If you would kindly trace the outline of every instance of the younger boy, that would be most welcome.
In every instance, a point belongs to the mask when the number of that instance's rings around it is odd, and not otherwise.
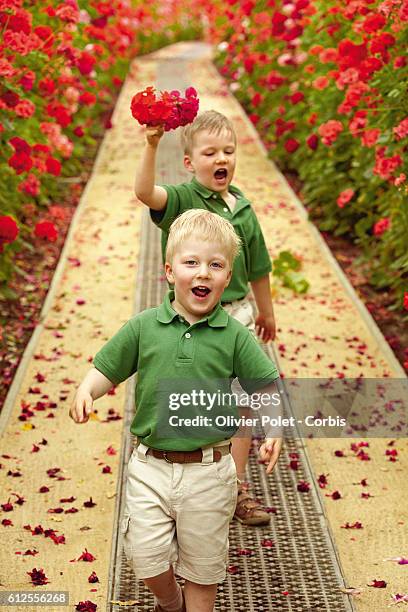
[[[184,150],[184,166],[194,175],[191,182],[174,185],[155,185],[155,163],[157,147],[163,132],[162,128],[148,128],[146,132],[146,143],[135,185],[135,192],[138,198],[150,208],[151,218],[162,231],[162,243],[164,251],[170,225],[177,216],[188,209],[207,209],[230,221],[241,240],[242,248],[234,263],[231,280],[222,297],[222,304],[227,312],[261,337],[264,342],[275,339],[275,323],[270,290],[269,275],[271,268],[270,259],[259,223],[249,202],[238,188],[231,185],[236,163],[236,136],[231,122],[222,114],[214,111],[200,113],[192,124],[185,127],[182,132],[182,142]],[[242,482],[239,487],[235,517],[242,523],[249,525],[262,525],[270,523],[270,516],[260,502],[249,495],[246,485]],[[242,431],[232,440],[232,453],[237,469],[238,480],[243,481],[251,443],[251,435]],[[252,302],[248,300],[249,282],[255,298],[258,314],[254,321]],[[241,409],[242,415],[249,416],[247,411]],[[235,385],[234,390],[239,393],[239,385]]]
[[[224,428],[214,425],[216,415],[222,412],[237,416],[235,405],[197,406],[184,400],[185,413],[192,418],[205,414],[213,419],[204,427],[196,428],[180,425],[171,430],[161,399],[167,389],[167,409],[172,410],[169,398],[182,386],[220,387],[221,391],[230,391],[231,378],[238,377],[247,393],[269,393],[278,374],[274,365],[266,356],[251,333],[222,309],[220,299],[231,278],[232,265],[239,248],[239,240],[231,224],[219,216],[204,210],[190,210],[179,217],[172,225],[167,246],[165,270],[168,281],[175,286],[160,306],[142,312],[127,322],[95,356],[94,366],[79,387],[70,415],[78,423],[87,422],[93,401],[137,371],[138,375],[136,390],[136,413],[130,429],[137,438],[137,445],[129,462],[123,527],[125,553],[133,565],[135,573],[155,595],[155,612],[212,612],[218,583],[225,579],[229,522],[234,511],[236,495],[236,469],[230,453],[230,437],[237,427]],[[261,446],[260,457],[268,463],[266,471],[271,472],[278,458],[281,446],[281,439],[270,438]],[[175,579],[175,573],[185,579],[184,598]]]

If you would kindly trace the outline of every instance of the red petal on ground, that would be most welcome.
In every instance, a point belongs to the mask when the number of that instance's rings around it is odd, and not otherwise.
[[[41,486],[38,492],[40,493],[44,493],[49,492],[50,489],[46,486]]]
[[[31,572],[27,572],[31,579],[32,584],[36,586],[43,585],[44,585],[50,582],[49,581],[44,572],[43,569],[41,569],[37,570],[35,567]]]
[[[75,610],[78,612],[95,612],[97,609],[97,605],[89,600],[84,601],[80,602],[76,605]]]
[[[107,454],[110,455],[116,455],[117,453],[117,451],[113,448],[114,447],[110,445],[106,450]]]
[[[300,492],[308,492],[310,489],[310,485],[308,482],[304,481],[300,481],[297,486],[297,490]]]
[[[90,499],[82,504],[84,505],[82,506],[89,508],[91,508],[97,505],[95,502],[94,503],[91,496]]]
[[[7,526],[13,526],[13,524],[11,520],[9,519],[3,519],[2,521],[2,525],[6,527]]]
[[[330,497],[334,500],[337,500],[342,498],[341,493],[337,490],[330,494],[326,494],[326,497]]]
[[[88,552],[86,548],[85,547],[85,551],[83,551],[81,555],[77,560],[79,561],[81,560],[87,562],[91,562],[95,560],[96,559],[92,554]]]
[[[239,566],[233,565],[231,565],[227,567],[227,572],[232,575],[238,574],[240,573],[240,569]]]
[[[88,578],[88,582],[90,583],[94,583],[99,582],[99,579],[94,570]]]
[[[27,549],[23,554],[23,556],[33,556],[37,555],[39,551],[38,551],[35,549]]]
[[[247,548],[243,548],[241,549],[237,549],[237,554],[240,556],[252,556],[254,553],[251,549]]]
[[[366,585],[370,587],[381,588],[386,588],[387,584],[384,580],[378,580],[374,579],[371,584]]]
[[[355,523],[351,524],[348,522],[345,523],[345,525],[342,525],[341,528],[350,529],[362,529],[363,527],[362,523],[357,521]]]
[[[270,539],[263,539],[261,542],[261,546],[267,548],[272,548],[274,546],[274,542]]]
[[[77,499],[73,496],[72,496],[68,498],[62,498],[59,500],[61,504],[62,503],[71,503]]]
[[[104,466],[102,470],[102,473],[110,473],[108,474],[112,473],[111,467],[109,466]]]
[[[324,488],[327,486],[328,482],[327,477],[329,475],[322,474],[318,476],[318,483],[320,488]]]

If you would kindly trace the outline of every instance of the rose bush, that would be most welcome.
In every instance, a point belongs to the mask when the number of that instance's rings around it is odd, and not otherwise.
[[[338,3],[333,0],[213,0],[206,3],[209,39],[218,44],[217,64],[221,73],[229,80],[230,88],[244,106],[265,143],[270,155],[282,168],[296,170],[303,182],[302,197],[310,213],[322,230],[353,236],[363,247],[371,267],[371,282],[378,287],[390,287],[394,290],[398,307],[402,309],[404,292],[407,287],[408,253],[407,245],[408,225],[407,181],[408,169],[408,61],[406,55],[408,39],[408,0],[356,0]]]
[[[44,3],[27,0],[0,0],[0,136],[1,140],[0,169],[2,180],[0,190],[0,293],[7,296],[7,281],[13,271],[13,255],[25,242],[26,248],[34,236],[53,242],[57,236],[56,229],[48,212],[63,194],[65,182],[61,178],[79,175],[83,161],[95,151],[95,136],[103,130],[102,118],[111,106],[125,76],[131,58],[183,38],[199,37],[200,26],[188,2],[173,0],[145,3],[140,0],[83,1],[71,0],[50,0]]]

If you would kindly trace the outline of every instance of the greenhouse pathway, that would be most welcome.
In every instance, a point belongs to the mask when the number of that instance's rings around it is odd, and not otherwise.
[[[207,47],[200,43],[181,43],[135,61],[116,105],[112,129],[106,133],[94,170],[75,217],[43,313],[43,319],[27,349],[0,418],[1,448],[0,468],[1,504],[11,503],[14,509],[0,513],[13,524],[1,527],[0,582],[1,590],[70,590],[70,610],[80,601],[91,600],[101,609],[152,609],[145,591],[138,592],[123,557],[117,531],[121,510],[123,469],[129,454],[130,442],[127,431],[132,412],[131,384],[98,401],[91,422],[80,427],[69,420],[67,411],[75,389],[100,345],[133,313],[158,302],[165,288],[160,267],[158,234],[132,193],[133,178],[143,144],[142,131],[129,114],[130,99],[135,92],[155,83],[164,90],[193,85],[198,91],[202,110],[214,108],[231,117],[238,135],[238,162],[235,182],[254,203],[272,257],[288,249],[302,260],[302,273],[311,285],[307,294],[297,295],[277,284],[273,293],[279,333],[272,352],[286,378],[401,378],[405,376],[365,308],[361,305],[281,174],[267,157],[248,119],[215,70]],[[289,439],[273,477],[267,479],[257,462],[255,442],[248,475],[256,494],[265,500],[273,515],[270,528],[252,529],[231,525],[230,574],[220,589],[215,610],[286,610],[304,612],[312,610],[382,612],[392,601],[391,594],[404,593],[404,566],[393,560],[407,555],[407,508],[406,497],[407,439],[369,438],[367,446],[350,447],[364,439]],[[159,181],[178,182],[185,179],[176,133],[167,134],[160,147]],[[33,588],[27,573],[42,568],[50,584]],[[349,598],[340,589],[351,586],[362,592]],[[316,485],[320,474],[329,480],[325,489]],[[375,580],[385,580],[387,588],[368,587]],[[93,570],[100,582],[87,582]],[[85,563],[86,550],[96,559]],[[297,489],[302,482],[309,484],[303,492]]]

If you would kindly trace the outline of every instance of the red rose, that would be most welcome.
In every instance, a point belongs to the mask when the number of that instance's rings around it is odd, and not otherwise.
[[[80,103],[86,106],[92,106],[96,101],[96,95],[90,92],[86,91],[80,95],[79,100]]]
[[[385,17],[383,15],[376,13],[378,14],[372,14],[368,16],[365,20],[362,25],[364,31],[368,33],[372,33],[380,29],[385,25],[386,21]]]
[[[55,82],[50,78],[45,78],[39,81],[38,85],[40,91],[42,95],[51,95],[54,93],[55,89]]]
[[[318,145],[318,138],[316,134],[312,134],[307,138],[306,142],[308,147],[312,150],[316,150]]]
[[[38,222],[35,227],[35,231],[34,232],[37,237],[46,239],[51,242],[57,241],[58,233],[53,223],[46,221],[42,222]]]
[[[292,153],[296,151],[300,145],[299,141],[293,138],[289,138],[285,143],[284,146],[286,150],[288,153]]]
[[[50,174],[54,175],[55,176],[60,176],[61,172],[61,165],[60,161],[50,156],[48,157],[47,157],[45,161],[46,165],[46,171]]]
[[[9,140],[9,144],[15,149],[16,153],[26,153],[28,156],[31,152],[31,147],[25,140],[21,138],[16,136],[17,137],[14,137]]]
[[[82,75],[87,75],[91,73],[96,62],[96,59],[90,54],[86,52],[82,52],[81,56],[79,58],[76,63],[77,66]]]
[[[289,99],[290,99],[291,103],[295,105],[304,100],[304,96],[303,92],[298,91],[291,95]]]
[[[33,165],[33,161],[30,156],[23,152],[16,152],[13,156],[8,159],[8,165],[14,169],[17,175],[24,173],[22,172],[27,172],[31,169]]]
[[[0,253],[3,252],[3,246],[4,244],[13,242],[16,238],[19,232],[19,230],[16,221],[10,216],[6,215],[0,217]]]

